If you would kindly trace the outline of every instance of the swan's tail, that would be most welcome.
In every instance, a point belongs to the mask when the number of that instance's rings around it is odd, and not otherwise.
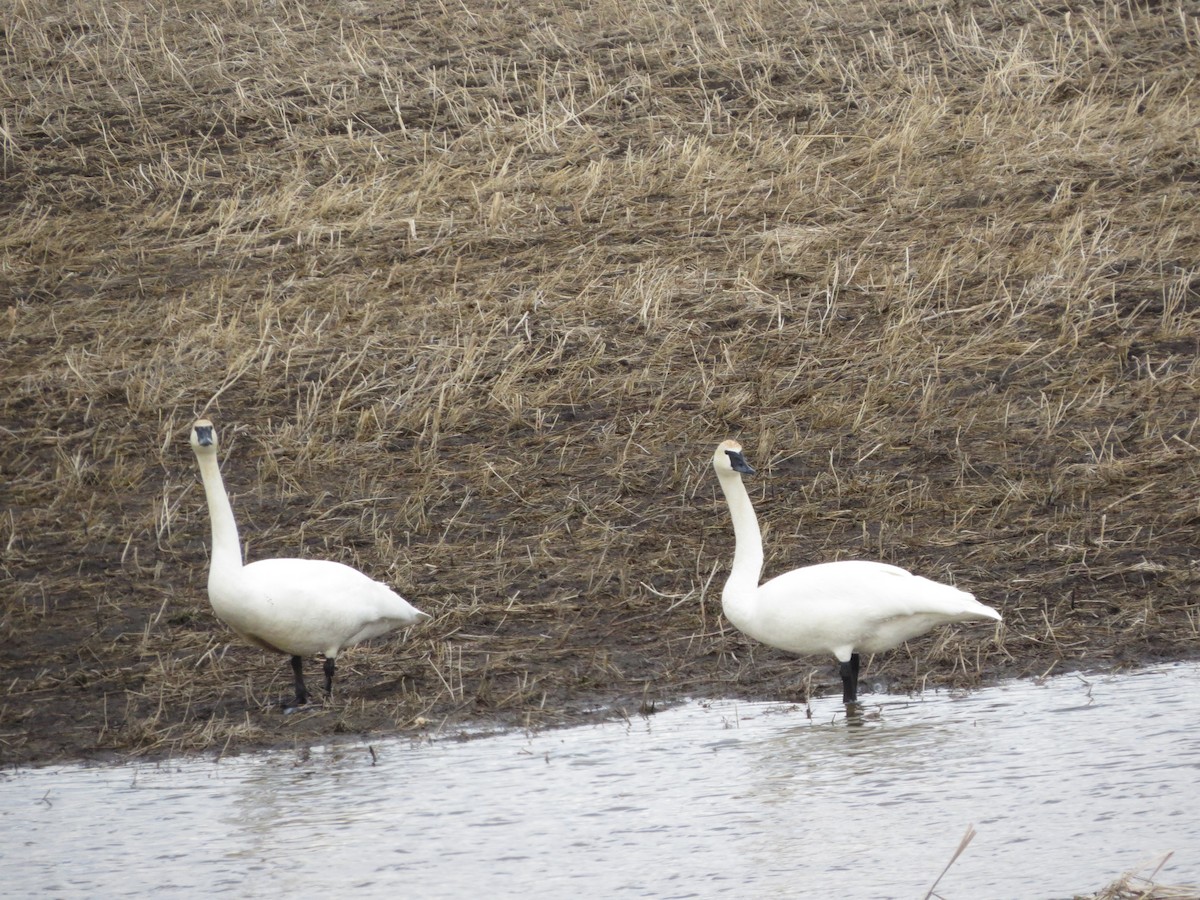
[[[959,591],[959,597],[963,602],[962,614],[964,620],[979,619],[1002,621],[1002,616],[998,611],[978,601],[973,594],[963,591]]]
[[[929,580],[920,576],[915,576],[921,584],[923,596],[928,600],[936,596],[938,605],[944,604],[944,612],[953,617],[955,621],[993,620],[998,621],[1002,619],[1001,614],[994,609],[978,601],[973,594],[956,587]]]

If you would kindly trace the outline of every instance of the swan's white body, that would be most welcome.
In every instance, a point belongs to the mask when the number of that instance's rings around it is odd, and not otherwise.
[[[732,624],[745,634],[768,645],[802,655],[828,653],[839,659],[848,703],[855,699],[858,652],[875,653],[893,648],[940,625],[975,620],[1000,620],[1000,614],[957,588],[932,581],[892,565],[869,561],[836,561],[788,571],[760,585],[763,557],[761,534],[755,513],[742,479],[742,473],[753,473],[741,454],[741,445],[727,440],[718,446],[712,462],[730,510],[735,532],[735,558],[722,594],[723,611]],[[854,683],[848,681],[852,659]]]
[[[208,596],[216,615],[243,639],[262,648],[292,656],[299,703],[307,698],[299,671],[299,658],[320,653],[326,656],[326,688],[331,688],[334,661],[343,648],[429,618],[385,585],[348,566],[331,561],[288,558],[263,560],[243,565],[237,527],[217,461],[217,437],[212,423],[201,419],[194,424],[190,440],[197,457],[209,509],[212,532],[212,552],[208,582]]]
[[[267,650],[299,656],[322,654],[335,659],[342,649],[418,622],[425,617],[387,586],[346,565],[330,561],[302,559],[268,559],[247,564],[232,572],[211,567],[208,585],[209,599],[217,616],[244,639]]]

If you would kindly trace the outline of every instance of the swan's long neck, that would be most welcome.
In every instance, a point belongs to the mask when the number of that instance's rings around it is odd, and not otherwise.
[[[197,455],[205,491],[211,524],[212,542],[212,553],[210,571],[210,581],[212,574],[240,569],[242,565],[241,548],[235,518],[223,482],[215,454]]]
[[[763,552],[760,528],[750,499],[740,474],[731,473],[720,473],[719,480],[727,501],[733,523],[735,536],[735,550],[733,562],[723,593],[723,602],[727,605],[738,598],[750,599],[759,585],[763,564]]]

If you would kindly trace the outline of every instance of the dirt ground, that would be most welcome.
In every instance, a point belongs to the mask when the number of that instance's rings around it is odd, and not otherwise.
[[[947,628],[864,663],[868,691],[957,689],[1081,668],[1119,668],[1199,656],[1200,156],[1195,65],[1200,43],[1197,4],[930,1],[482,2],[122,3],[28,0],[0,28],[0,763],[9,766],[315,744],[344,736],[461,734],[494,727],[539,727],[647,712],[686,697],[804,698],[838,690],[833,660],[793,658],[745,639],[721,617],[720,590],[732,553],[732,528],[708,460],[720,439],[737,437],[759,472],[750,487],[765,531],[766,576],[812,561],[875,557],[963,587],[1003,613],[1003,625]],[[249,560],[278,555],[341,559],[392,585],[433,620],[345,654],[334,700],[286,716],[287,662],[237,642],[206,602],[208,518],[187,431],[200,413],[218,424],[224,473]]]

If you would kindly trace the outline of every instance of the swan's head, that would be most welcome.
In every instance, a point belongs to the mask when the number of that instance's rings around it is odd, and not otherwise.
[[[713,458],[713,466],[719,476],[729,473],[747,474],[748,475],[755,474],[755,470],[748,464],[744,458],[741,445],[734,440],[725,440],[718,446]]]
[[[216,431],[212,422],[206,419],[199,419],[194,423],[191,431],[190,442],[194,450],[198,453],[204,452],[215,453],[218,443]]]

